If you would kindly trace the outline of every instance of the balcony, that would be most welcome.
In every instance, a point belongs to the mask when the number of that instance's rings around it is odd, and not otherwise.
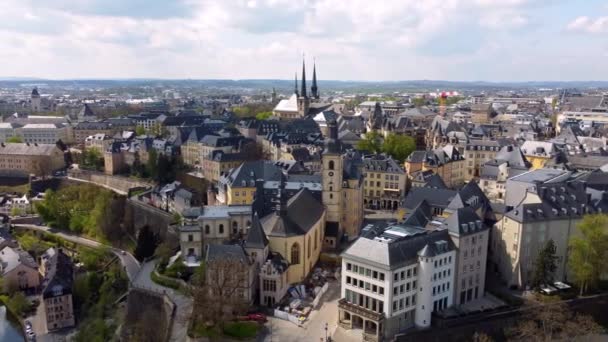
[[[376,322],[379,322],[383,320],[384,316],[383,314],[372,311],[351,303],[344,298],[343,298],[338,301],[338,308],[342,309],[347,310],[351,313]]]

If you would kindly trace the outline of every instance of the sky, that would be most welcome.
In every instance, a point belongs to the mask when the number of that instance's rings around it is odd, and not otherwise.
[[[0,7],[0,77],[36,77],[53,79],[116,78],[223,79],[293,79],[295,71],[300,73],[303,55],[310,71],[315,59],[319,79],[344,80],[374,80],[533,81],[565,81],[608,80],[608,0],[42,0],[2,0]]]

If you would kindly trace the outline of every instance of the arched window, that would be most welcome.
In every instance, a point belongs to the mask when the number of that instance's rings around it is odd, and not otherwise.
[[[311,238],[309,235],[308,239],[307,248],[307,258],[309,258],[310,260],[311,254]]]
[[[333,190],[333,186],[329,186],[329,191],[332,192]]]
[[[316,252],[318,245],[318,230],[315,230],[314,237],[314,249]]]
[[[208,235],[210,234],[210,227],[209,225],[205,225],[205,234]]]
[[[251,221],[249,220],[247,220],[246,224],[247,228],[251,227]]]
[[[300,263],[300,250],[299,245],[298,243],[294,243],[291,248],[291,264],[295,265]]]
[[[332,159],[330,162],[329,160],[328,166],[329,170],[334,170],[334,162]]]
[[[219,226],[219,234],[224,234],[224,226],[225,225],[221,224]]]
[[[233,235],[236,235],[238,231],[238,223],[235,221],[233,221],[232,227]]]

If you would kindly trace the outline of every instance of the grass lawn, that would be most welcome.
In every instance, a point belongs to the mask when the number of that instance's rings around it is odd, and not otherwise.
[[[256,337],[259,327],[258,323],[254,322],[230,322],[225,325],[224,330],[224,334],[228,336],[240,339],[251,338]]]
[[[190,336],[196,338],[203,337],[207,337],[213,340],[218,339],[224,336],[230,337],[236,339],[242,339],[244,340],[256,337],[259,329],[259,324],[255,322],[229,322],[225,324],[223,334],[220,333],[218,327],[208,327],[203,324],[197,324],[192,327],[189,333]]]
[[[16,185],[11,185],[13,186],[7,185],[0,185],[0,192],[13,193],[18,193],[23,194],[28,193],[30,189],[30,184],[28,183],[24,183],[26,184]]]

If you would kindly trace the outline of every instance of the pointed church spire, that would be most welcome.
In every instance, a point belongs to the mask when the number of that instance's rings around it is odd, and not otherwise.
[[[316,71],[316,62],[313,58],[313,73],[311,90],[311,94],[313,98],[318,99],[319,97],[317,84]]]
[[[297,95],[295,96],[299,96],[298,90],[297,73],[296,71],[294,79],[295,80],[294,89],[294,93]]]
[[[306,98],[307,96],[306,84],[305,65],[304,59],[303,58],[302,73],[302,78],[301,83],[300,96]]]

